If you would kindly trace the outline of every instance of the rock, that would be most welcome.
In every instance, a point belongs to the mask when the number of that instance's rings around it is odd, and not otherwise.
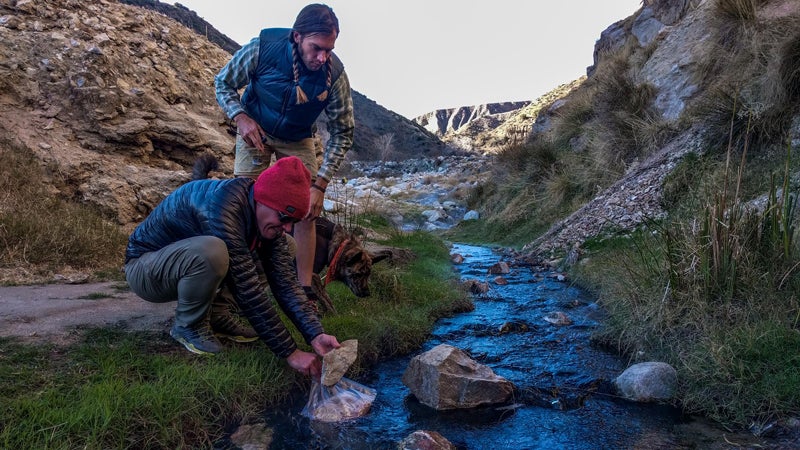
[[[339,382],[342,377],[357,358],[358,341],[353,339],[342,342],[340,348],[332,350],[323,356],[321,382],[325,386],[332,386]]]
[[[506,274],[510,273],[510,268],[506,262],[500,261],[489,268],[488,273],[491,274]]]
[[[505,322],[498,330],[498,334],[502,335],[510,333],[523,333],[529,331],[529,327],[526,323],[522,322]]]
[[[468,280],[464,281],[464,284],[471,293],[478,295],[487,293],[489,289],[489,284],[485,282],[481,282],[473,279],[474,280]]]
[[[494,283],[498,285],[507,285],[508,283],[507,279],[501,276],[498,276],[494,278]]]
[[[426,210],[422,212],[422,214],[426,218],[428,222],[435,222],[441,220],[443,220],[444,216],[443,215],[440,211],[434,210]]]
[[[544,320],[550,323],[555,325],[562,326],[570,325],[574,322],[564,313],[559,311],[549,313],[543,317]]]
[[[631,32],[637,39],[641,47],[645,47],[649,45],[654,41],[665,25],[655,18],[652,8],[648,7],[644,7],[634,22]]]
[[[476,362],[460,349],[446,344],[442,344],[412,359],[403,375],[402,381],[411,391],[421,403],[438,410],[462,409],[505,402],[510,398],[513,392],[513,384],[502,377],[496,375],[489,367]]]
[[[412,433],[399,443],[397,449],[400,450],[454,450],[457,448],[439,433],[434,431],[420,430]]]
[[[273,430],[264,424],[252,424],[250,425],[242,425],[231,435],[230,440],[235,446],[242,450],[266,450],[271,446],[273,438]]]
[[[469,210],[464,216],[462,220],[466,221],[479,219],[480,216],[478,212],[474,210]]]
[[[345,210],[344,206],[339,202],[334,201],[329,199],[323,199],[323,208],[325,212],[336,214],[336,213],[340,213]]]
[[[666,363],[660,362],[645,362],[629,366],[615,381],[615,385],[620,394],[627,399],[640,402],[667,401],[674,396],[677,384],[677,373],[673,367]]]
[[[451,262],[454,264],[462,264],[464,261],[464,257],[461,255],[457,253],[451,255]]]

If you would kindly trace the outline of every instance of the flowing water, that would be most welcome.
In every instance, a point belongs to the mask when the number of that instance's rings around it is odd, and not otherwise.
[[[687,420],[673,407],[624,401],[613,394],[612,382],[626,367],[626,361],[593,345],[590,337],[602,318],[602,313],[590,296],[549,272],[535,272],[529,267],[515,267],[506,277],[508,285],[496,285],[486,271],[502,258],[488,248],[456,244],[451,251],[465,256],[464,263],[456,266],[463,280],[491,281],[489,293],[475,297],[475,311],[438,321],[432,337],[419,352],[424,352],[443,342],[460,348],[513,383],[516,388],[515,399],[508,404],[461,411],[439,412],[419,403],[400,381],[412,355],[384,362],[375,367],[370,376],[356,381],[378,390],[378,395],[369,413],[364,417],[343,423],[329,424],[310,421],[300,415],[308,393],[299,393],[278,411],[266,412],[266,420],[275,432],[271,448],[302,449],[392,449],[404,438],[416,430],[436,430],[460,449],[560,449],[685,448],[670,431]],[[570,325],[553,325],[543,318],[552,312],[562,312],[572,321]]]

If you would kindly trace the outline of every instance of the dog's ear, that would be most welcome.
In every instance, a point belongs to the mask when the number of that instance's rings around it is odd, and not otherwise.
[[[373,264],[379,262],[392,256],[391,250],[384,249],[376,252],[368,251],[368,253],[371,259]]]
[[[402,264],[412,260],[416,257],[409,249],[403,248],[376,245],[374,245],[367,248],[366,249],[371,258],[373,263],[375,263],[387,259],[391,261],[395,264]]]

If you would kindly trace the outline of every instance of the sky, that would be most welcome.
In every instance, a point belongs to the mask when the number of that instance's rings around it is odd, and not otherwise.
[[[321,0],[333,9],[339,20],[340,34],[334,51],[344,63],[352,88],[383,106],[410,119],[435,110],[497,102],[534,100],[559,85],[585,75],[587,66],[592,65],[594,44],[602,31],[615,22],[631,15],[641,7],[640,0]],[[217,29],[240,44],[246,43],[258,35],[262,28],[275,27],[291,28],[298,13],[309,1],[283,0],[181,0],[176,2],[194,11]]]

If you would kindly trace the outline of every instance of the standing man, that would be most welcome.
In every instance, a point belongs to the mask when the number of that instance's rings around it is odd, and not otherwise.
[[[308,214],[310,174],[298,158],[288,156],[260,174],[257,180],[246,178],[192,181],[181,186],[163,200],[131,234],[126,251],[125,275],[132,290],[145,300],[158,303],[177,300],[175,319],[170,335],[194,354],[215,354],[223,349],[212,331],[209,317],[212,301],[223,281],[230,287],[234,300],[257,334],[276,355],[285,359],[292,368],[304,374],[319,376],[321,363],[314,354],[299,350],[266,292],[268,285],[281,308],[319,356],[340,345],[335,337],[325,334],[318,317],[305,307],[307,300],[297,280],[285,232],[291,231],[293,225]],[[218,330],[228,335],[236,330]]]
[[[297,271],[300,282],[307,295],[316,303],[317,298],[311,289],[313,260],[316,239],[315,220],[322,211],[325,190],[352,145],[354,124],[351,90],[343,65],[333,51],[339,32],[338,19],[331,8],[322,4],[312,4],[303,8],[298,15],[292,29],[276,28],[262,30],[259,36],[236,52],[215,78],[216,99],[228,117],[235,121],[238,129],[235,150],[234,176],[254,178],[269,166],[272,155],[279,159],[288,156],[298,156],[311,173],[310,206],[302,221],[296,225],[294,237],[297,241]],[[315,122],[324,110],[328,119],[329,141],[320,167],[317,159]],[[238,91],[244,87],[244,94],[240,97]]]

